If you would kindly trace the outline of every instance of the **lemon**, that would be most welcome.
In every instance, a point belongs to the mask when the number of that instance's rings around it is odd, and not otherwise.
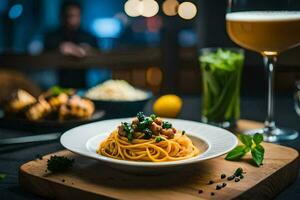
[[[153,106],[153,110],[156,115],[162,117],[167,117],[174,118],[178,115],[181,110],[182,106],[182,99],[176,95],[168,94],[169,95],[164,95],[160,97],[154,102]]]

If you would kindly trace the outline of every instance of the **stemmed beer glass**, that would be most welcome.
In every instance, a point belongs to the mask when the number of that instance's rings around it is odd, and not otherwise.
[[[298,134],[295,130],[284,128],[278,128],[275,123],[274,118],[274,83],[273,85],[275,65],[278,57],[282,52],[294,47],[300,45],[300,0],[294,0],[228,0],[228,8],[226,16],[226,21],[227,33],[234,42],[244,48],[260,53],[264,59],[265,66],[268,72],[268,113],[265,122],[265,127],[261,129],[248,131],[246,134],[260,133],[264,134],[264,141],[274,142],[284,140],[291,140],[297,138]]]

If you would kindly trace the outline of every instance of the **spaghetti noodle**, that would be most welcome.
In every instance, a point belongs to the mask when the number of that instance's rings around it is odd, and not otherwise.
[[[97,150],[98,154],[109,157],[122,160],[141,161],[160,162],[181,160],[193,157],[200,153],[199,149],[195,146],[193,144],[190,138],[186,135],[184,131],[178,131],[167,122],[163,122],[160,118],[152,117],[152,121],[147,118],[140,119],[135,118],[132,123],[133,124],[124,123],[116,130],[112,132],[108,138],[102,142]],[[141,124],[147,124],[141,128]],[[143,122],[149,120],[148,124]]]

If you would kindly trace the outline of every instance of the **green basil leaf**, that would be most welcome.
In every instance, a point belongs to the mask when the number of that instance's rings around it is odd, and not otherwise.
[[[253,140],[256,145],[259,145],[263,140],[263,135],[258,133],[257,133],[253,136]]]
[[[240,141],[248,147],[251,147],[252,145],[252,137],[249,135],[240,134],[239,137]]]
[[[246,153],[250,151],[251,151],[251,147],[245,147],[245,151],[244,149],[245,153]]]
[[[6,176],[5,174],[0,174],[0,181],[4,180]]]
[[[255,146],[255,147],[251,149],[252,158],[258,167],[259,166],[262,164],[264,157],[265,150],[264,149],[261,145],[259,145]]]
[[[246,146],[242,145],[240,145],[236,147],[226,155],[225,159],[228,160],[238,160],[246,154]]]

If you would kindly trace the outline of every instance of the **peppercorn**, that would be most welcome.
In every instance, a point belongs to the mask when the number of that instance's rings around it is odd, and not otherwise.
[[[233,176],[230,176],[226,179],[229,181],[233,180],[235,177],[235,175],[231,175]]]
[[[216,190],[220,190],[222,188],[222,184],[218,184],[216,187]]]
[[[226,177],[226,175],[225,174],[221,174],[221,179],[227,178]]]
[[[227,184],[224,182],[222,185],[222,187],[226,187]]]
[[[210,185],[214,183],[214,181],[210,180],[208,184],[210,184]]]
[[[203,190],[199,189],[198,192],[199,194],[203,193]]]
[[[213,192],[211,192],[211,196],[214,196],[216,194]]]
[[[240,178],[235,178],[235,182],[239,182],[240,180]]]

